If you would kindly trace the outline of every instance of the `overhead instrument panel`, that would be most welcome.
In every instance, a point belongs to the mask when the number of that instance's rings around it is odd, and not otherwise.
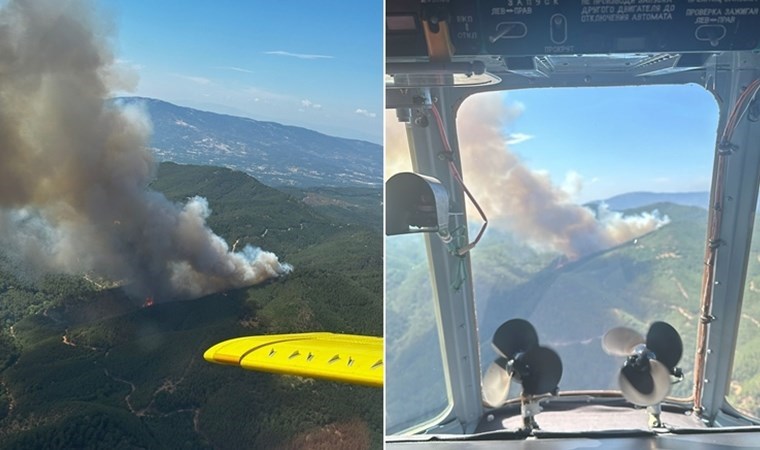
[[[435,23],[446,22],[453,46],[453,56],[485,54],[507,56],[657,52],[706,52],[736,50],[751,50],[760,48],[757,31],[760,27],[760,0],[480,0],[388,0],[386,8],[387,22],[387,53],[389,57],[411,57],[428,56],[422,21]]]

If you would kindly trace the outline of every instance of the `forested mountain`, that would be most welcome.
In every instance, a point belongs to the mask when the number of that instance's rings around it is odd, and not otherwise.
[[[202,359],[203,350],[222,340],[245,335],[324,330],[382,336],[382,242],[380,230],[366,226],[366,214],[379,214],[378,190],[356,193],[355,202],[340,203],[338,210],[307,204],[308,192],[292,191],[290,195],[263,185],[247,175],[224,168],[163,163],[152,186],[177,202],[198,194],[207,198],[212,211],[207,223],[218,234],[239,248],[248,243],[269,250],[295,267],[293,273],[263,285],[224,292],[185,302],[156,298],[154,305],[146,308],[145,299],[129,298],[122,288],[86,276],[55,275],[36,279],[17,275],[6,259],[0,257],[0,448],[354,448],[381,448],[383,390],[289,376],[278,376],[209,364]],[[364,205],[363,214],[353,214],[355,204]]]
[[[689,396],[693,386],[693,368],[706,231],[707,211],[703,208],[665,203],[659,203],[625,212],[633,214],[655,209],[670,219],[669,223],[650,233],[612,248],[571,261],[556,254],[539,251],[526,245],[507,232],[491,227],[482,241],[471,253],[472,272],[464,275],[473,278],[480,343],[481,364],[484,369],[496,356],[491,344],[492,334],[502,322],[517,317],[528,319],[536,326],[542,344],[554,348],[561,356],[564,368],[560,389],[569,390],[617,389],[616,377],[623,360],[605,354],[601,347],[601,336],[613,326],[628,326],[645,333],[652,321],[664,320],[672,324],[683,336],[684,352],[680,365],[685,373],[684,381],[674,386],[673,396]],[[424,308],[432,294],[424,246],[388,238],[387,243],[387,343],[388,349],[387,380],[400,388],[386,399],[388,411],[418,404],[429,404],[442,387],[430,381],[421,387],[413,381],[435,371],[438,346],[434,322]],[[760,372],[757,361],[760,344],[760,243],[752,244],[729,401],[746,411],[760,417]],[[420,367],[418,372],[409,367]]]
[[[705,191],[699,192],[671,193],[643,192],[633,192],[617,195],[609,198],[603,201],[610,209],[619,211],[651,205],[657,203],[669,203],[686,206],[694,206],[704,208],[708,208],[710,192]],[[591,202],[595,204],[600,202]]]
[[[113,101],[121,105],[136,105],[144,110],[149,116],[152,126],[150,145],[159,160],[188,164],[207,164],[226,167],[247,173],[269,186],[295,186],[299,187],[322,186],[381,187],[383,160],[382,146],[364,141],[334,137],[304,128],[208,112],[180,106],[156,99],[133,97],[121,97]]]

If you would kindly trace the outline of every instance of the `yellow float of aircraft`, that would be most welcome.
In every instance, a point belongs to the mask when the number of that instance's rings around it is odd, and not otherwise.
[[[227,365],[239,365],[243,369],[324,379],[375,387],[383,387],[383,339],[379,337],[319,332],[241,337],[227,340],[210,347],[204,354],[204,358],[209,362]]]

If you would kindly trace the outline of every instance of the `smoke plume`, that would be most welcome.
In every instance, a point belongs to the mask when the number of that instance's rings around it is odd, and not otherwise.
[[[0,11],[0,243],[6,256],[19,263],[18,267],[35,272],[93,273],[109,279],[126,281],[135,295],[158,295],[187,298],[231,288],[247,286],[287,273],[291,266],[279,262],[275,254],[248,247],[241,253],[231,252],[227,243],[211,231],[205,223],[210,211],[206,200],[197,196],[182,206],[147,188],[157,167],[146,144],[151,128],[146,116],[138,107],[122,107],[107,100],[113,90],[128,87],[116,84],[125,81],[114,69],[114,59],[108,47],[109,31],[86,0],[9,0]]]
[[[538,248],[560,252],[571,259],[608,248],[649,232],[668,222],[668,217],[660,217],[656,211],[635,216],[624,216],[601,205],[596,212],[586,207],[573,203],[568,191],[552,184],[547,174],[529,170],[507,146],[504,126],[521,113],[521,107],[505,105],[500,94],[480,94],[464,102],[457,116],[457,121],[464,180],[484,210],[491,224],[507,229]],[[387,132],[386,165],[395,170],[410,170],[408,148],[403,138],[403,126],[396,121],[395,116],[390,114],[386,116]],[[578,187],[579,181],[577,175],[570,180]]]

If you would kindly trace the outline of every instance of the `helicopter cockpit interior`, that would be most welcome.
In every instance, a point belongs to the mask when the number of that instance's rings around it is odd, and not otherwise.
[[[386,0],[386,126],[403,132],[386,138],[387,154],[403,157],[405,166],[386,163],[386,430],[388,448],[454,445],[467,448],[576,448],[580,446],[617,448],[756,448],[760,433],[760,357],[760,253],[760,243],[753,242],[760,176],[760,0]],[[548,110],[542,131],[561,135],[559,121],[579,123],[591,105],[559,106],[567,92],[592,91],[594,103],[617,103],[622,88],[632,98],[664,97],[663,104],[640,102],[639,107],[612,114],[637,123],[638,117],[656,116],[664,129],[679,120],[684,140],[697,135],[709,152],[686,148],[669,172],[688,172],[691,159],[703,161],[704,199],[686,201],[684,195],[637,194],[635,202],[596,202],[586,199],[573,206],[565,190],[544,187],[550,176],[521,162],[532,154],[506,154],[500,148],[530,137],[508,132],[494,115],[518,116],[531,107],[508,99],[523,92],[537,92],[535,115]],[[596,149],[568,146],[561,157],[571,160],[611,158],[623,184],[628,167],[648,167],[654,173],[675,144],[659,145],[659,133],[642,126],[636,138],[641,152],[622,145]],[[680,104],[677,113],[660,115],[682,92],[696,97],[706,110]],[[613,126],[598,133],[626,140]],[[552,145],[561,147],[564,137],[553,136]],[[589,238],[583,227],[601,230]],[[542,206],[557,199],[554,209]]]

